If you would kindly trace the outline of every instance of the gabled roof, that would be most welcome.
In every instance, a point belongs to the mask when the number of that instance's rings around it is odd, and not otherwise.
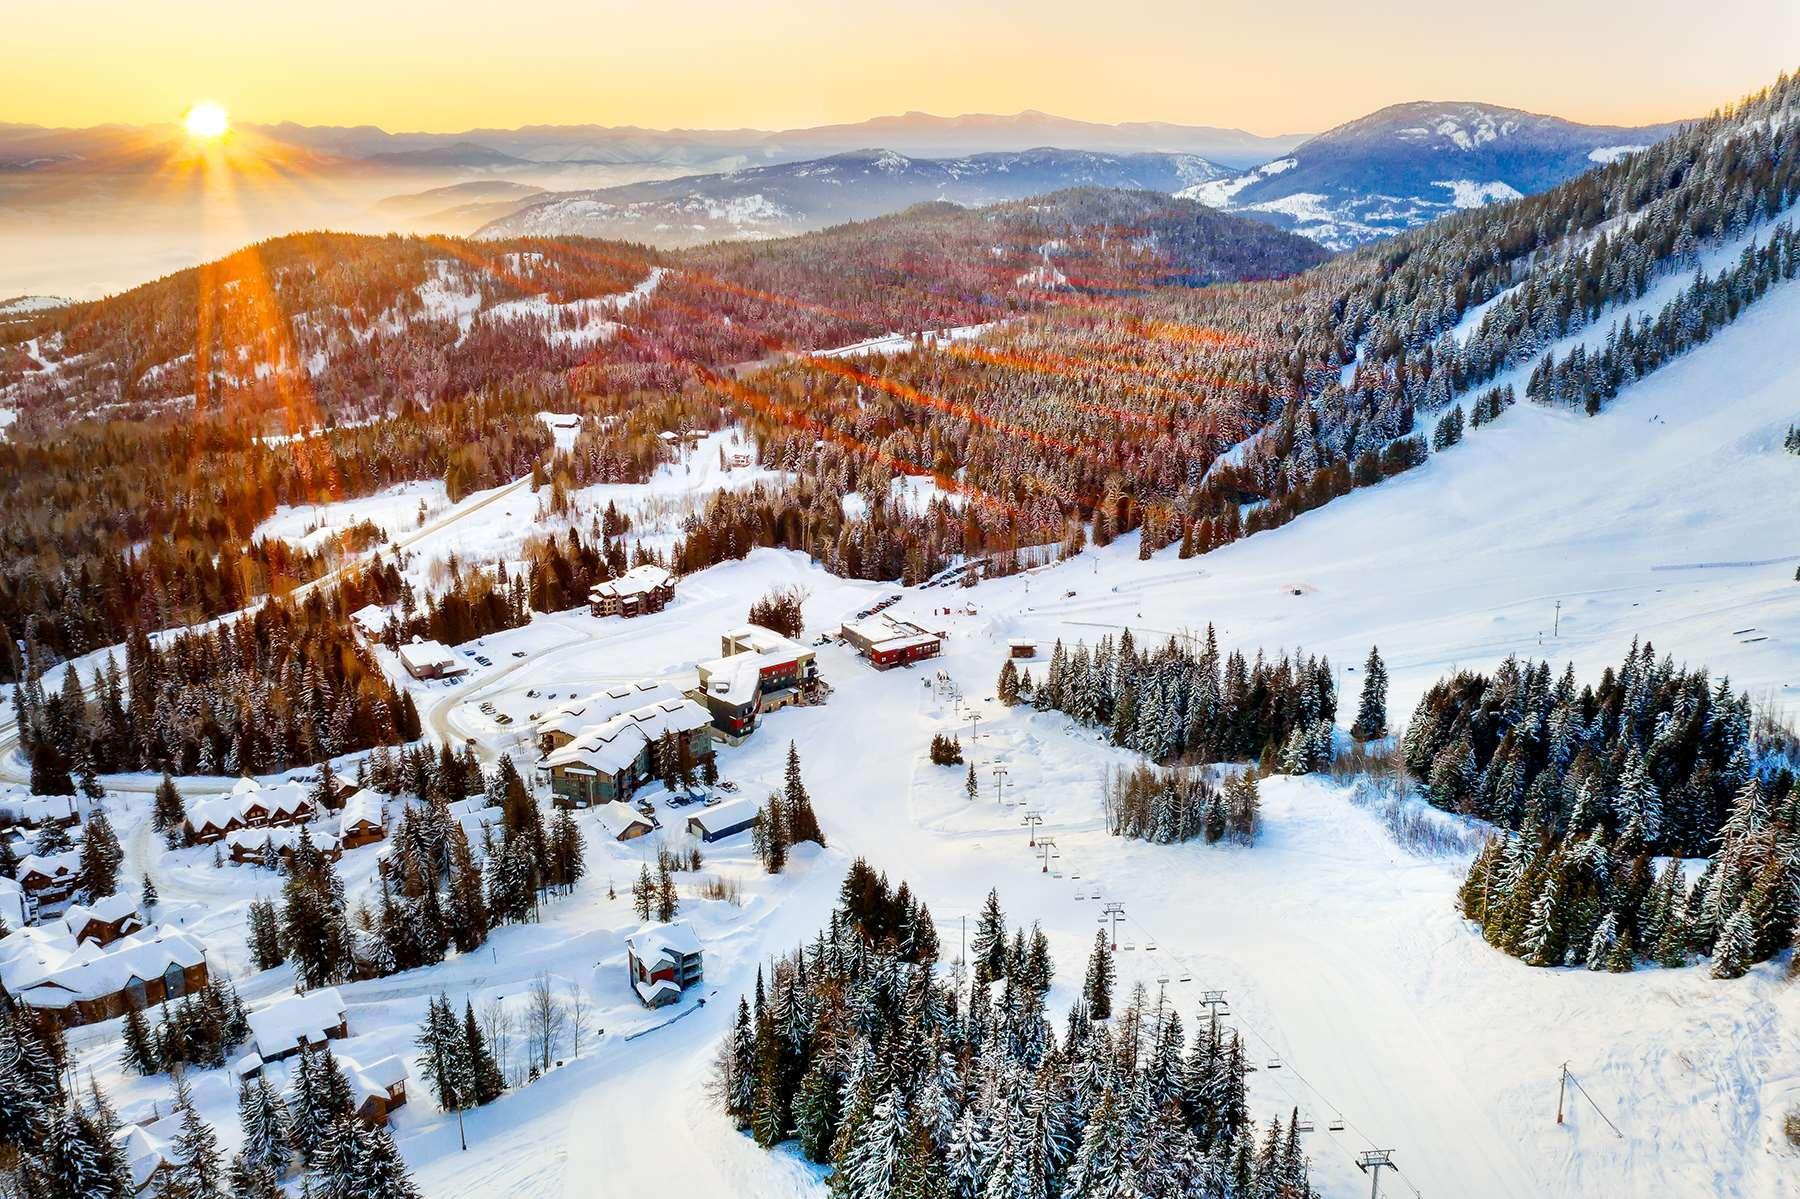
[[[623,801],[614,801],[598,805],[593,809],[596,818],[614,839],[621,839],[635,826],[641,826],[647,831],[654,828],[654,823]]]
[[[18,863],[17,876],[20,880],[31,874],[39,874],[47,878],[55,879],[60,876],[78,873],[80,869],[80,849],[73,849],[50,855],[29,854]]]
[[[252,827],[233,829],[225,835],[225,842],[231,849],[260,853],[267,844],[277,852],[288,851],[297,847],[302,831],[307,832],[315,847],[325,852],[340,847],[340,837],[336,830],[317,825],[289,825],[272,827]]]
[[[302,1040],[311,1045],[326,1040],[328,1030],[344,1023],[346,1008],[336,988],[322,988],[305,994],[285,998],[263,1009],[249,1013],[247,1018],[255,1051],[266,1059],[298,1048]]]
[[[582,730],[605,722],[621,714],[657,701],[682,698],[682,691],[670,683],[644,680],[616,686],[559,704],[540,713],[534,724],[539,736],[553,732],[574,736]]]
[[[121,991],[133,980],[148,982],[164,975],[172,965],[186,970],[205,962],[205,947],[191,935],[166,925],[143,929],[102,947],[91,941],[77,944],[64,932],[60,941],[40,945],[33,970],[21,962],[8,969],[7,987],[21,1002],[36,1007],[61,1008],[76,1000],[98,999]],[[21,986],[15,985],[34,973],[37,981]]]
[[[636,761],[646,745],[657,740],[666,732],[687,733],[710,724],[710,717],[704,708],[686,698],[670,698],[640,707],[584,729],[567,744],[546,755],[541,764],[546,769],[557,766],[578,765],[587,766],[609,775],[616,774]]]
[[[380,827],[384,825],[382,817],[385,798],[380,794],[365,788],[353,792],[346,800],[339,817],[339,836],[362,823],[368,823]]]
[[[123,919],[137,915],[137,903],[128,895],[120,893],[96,900],[89,904],[73,904],[63,913],[62,922],[71,934],[79,934],[89,921],[111,924]]]

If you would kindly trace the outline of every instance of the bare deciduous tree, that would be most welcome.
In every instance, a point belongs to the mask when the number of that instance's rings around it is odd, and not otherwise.
[[[556,1043],[562,1037],[568,1021],[567,1007],[553,985],[548,972],[540,972],[532,984],[525,1018],[533,1054],[540,1072],[548,1070]]]

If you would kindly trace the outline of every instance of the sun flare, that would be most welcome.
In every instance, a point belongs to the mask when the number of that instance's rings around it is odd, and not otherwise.
[[[185,129],[191,137],[202,140],[213,140],[229,131],[229,118],[223,107],[213,102],[200,102],[191,107],[184,119]]]

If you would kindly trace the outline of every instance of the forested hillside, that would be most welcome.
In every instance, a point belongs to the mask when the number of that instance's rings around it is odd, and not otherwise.
[[[1302,239],[1151,192],[1076,191],[973,211],[940,204],[769,245],[718,244],[671,257],[603,242],[486,243],[325,235],[282,239],[104,302],[41,312],[6,329],[0,394],[18,417],[6,445],[7,576],[0,583],[0,624],[55,657],[123,639],[127,631],[212,616],[324,569],[316,558],[247,541],[276,503],[363,494],[403,478],[444,478],[455,495],[532,472],[564,484],[640,479],[666,456],[658,431],[744,423],[782,482],[718,494],[671,556],[685,570],[769,544],[804,549],[844,575],[917,581],[962,555],[1107,539],[1141,527],[1143,554],[1174,544],[1199,554],[1414,466],[1467,429],[1500,417],[1516,395],[1596,411],[1617,388],[1701,342],[1800,265],[1786,212],[1797,196],[1795,81],[1786,79],[1652,147],[1531,198],[1462,214],[1292,276],[1321,255]],[[840,359],[807,353],[896,332],[917,333],[980,325],[980,340],[917,338],[908,353]],[[897,475],[935,475],[941,498],[907,510],[885,499]],[[536,411],[588,416],[573,450],[554,453]],[[1742,250],[1708,272],[1695,267],[1741,242]],[[851,514],[840,500],[855,491],[875,501]],[[1515,370],[1519,387],[1476,396]],[[1635,320],[1616,311],[1666,296]]]

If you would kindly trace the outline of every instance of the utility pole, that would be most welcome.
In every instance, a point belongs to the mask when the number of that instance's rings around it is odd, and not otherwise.
[[[1371,1199],[1378,1199],[1380,1170],[1384,1167],[1395,1168],[1391,1160],[1392,1150],[1369,1150],[1358,1155],[1357,1162],[1358,1168],[1372,1175]]]
[[[1555,611],[1553,627],[1553,636],[1559,637],[1560,629],[1560,598],[1555,602]]]
[[[1122,903],[1115,901],[1110,901],[1104,905],[1100,919],[1102,923],[1110,923],[1110,931],[1109,940],[1112,951],[1117,952],[1117,926],[1119,921],[1124,915],[1124,908]]]
[[[1004,805],[1003,794],[1004,779],[1010,773],[1004,765],[995,765],[994,770],[996,785],[996,793],[997,805]]]
[[[1027,812],[1021,823],[1030,829],[1030,839],[1028,843],[1031,848],[1037,848],[1036,830],[1042,823],[1042,816],[1036,812]]]
[[[1559,1092],[1556,1122],[1560,1125],[1564,1123],[1564,1102],[1568,1075],[1567,1064],[1566,1060],[1562,1065],[1559,1078]]]

